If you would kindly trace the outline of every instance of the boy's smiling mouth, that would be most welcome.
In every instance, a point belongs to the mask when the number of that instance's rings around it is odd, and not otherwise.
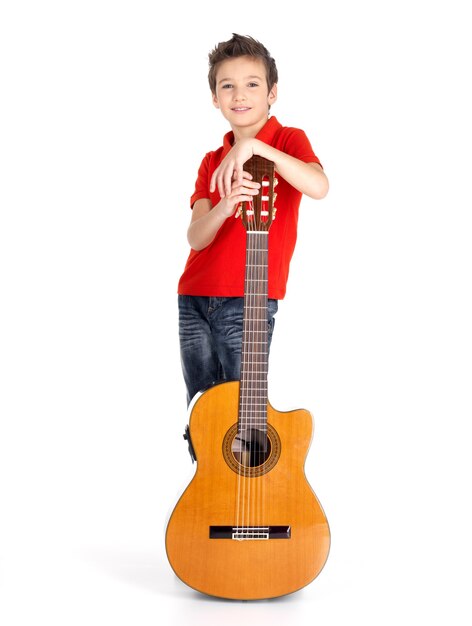
[[[250,110],[250,107],[235,107],[230,110],[237,112],[244,112]]]

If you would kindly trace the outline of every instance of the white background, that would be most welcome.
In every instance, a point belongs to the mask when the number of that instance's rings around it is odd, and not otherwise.
[[[335,1],[162,3],[138,1],[26,2],[2,2],[0,13],[1,237],[0,620],[3,626],[38,623],[103,625],[258,624],[470,624],[470,487],[471,353],[471,165],[470,26],[464,1]],[[279,65],[279,99],[272,111],[283,124],[305,129],[330,178],[331,190],[325,201],[302,200],[299,234],[286,300],[280,304],[271,356],[270,398],[277,410],[306,406],[314,414],[316,430],[305,470],[330,520],[333,547],[325,570],[311,586],[285,599],[253,603],[225,602],[202,597],[177,581],[168,565],[163,544],[166,518],[192,471],[182,434],[187,418],[177,339],[176,286],[188,252],[185,233],[190,216],[188,202],[203,153],[220,145],[227,123],[212,105],[206,80],[208,51],[235,32],[253,35],[268,47]]]

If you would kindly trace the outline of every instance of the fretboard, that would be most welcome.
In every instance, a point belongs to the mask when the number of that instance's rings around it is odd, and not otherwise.
[[[247,235],[243,333],[241,363],[240,399],[239,408],[239,428],[256,428],[267,433],[267,399],[268,337],[267,303],[268,295],[268,232],[258,231],[248,231]]]

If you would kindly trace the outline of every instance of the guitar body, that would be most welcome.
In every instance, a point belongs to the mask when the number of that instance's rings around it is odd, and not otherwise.
[[[195,404],[190,417],[190,432],[198,464],[196,474],[176,505],[167,526],[166,541],[167,556],[177,576],[189,586],[201,592],[218,597],[249,600],[276,597],[296,591],[311,582],[323,568],[329,552],[330,534],[326,517],[304,474],[304,464],[312,436],[312,417],[307,410],[280,412],[267,405],[268,446],[261,463],[253,462],[250,467],[232,451],[237,429],[240,382],[230,382],[214,386],[202,394]],[[226,530],[240,529],[240,536],[225,535]]]

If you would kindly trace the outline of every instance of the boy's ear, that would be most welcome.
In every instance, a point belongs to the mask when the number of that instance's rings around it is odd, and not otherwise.
[[[277,84],[275,83],[272,88],[269,92],[268,97],[268,102],[269,106],[275,103],[277,99]]]
[[[219,109],[220,108],[219,105],[218,99],[215,93],[212,93],[212,101],[214,106]]]

